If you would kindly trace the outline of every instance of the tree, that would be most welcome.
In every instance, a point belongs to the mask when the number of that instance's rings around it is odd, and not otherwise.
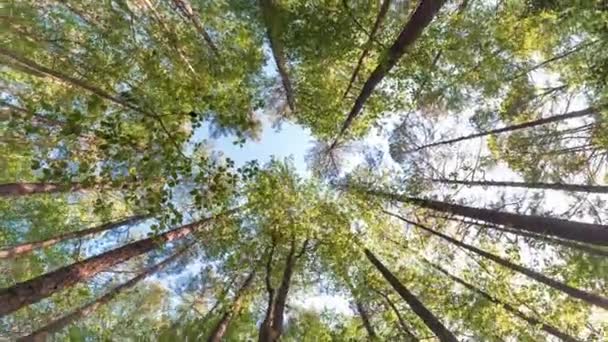
[[[89,315],[95,311],[99,307],[113,300],[119,294],[137,285],[142,280],[159,271],[183,255],[187,251],[189,246],[186,246],[157,264],[147,268],[128,281],[114,288],[109,292],[84,306],[50,323],[26,336],[19,339],[21,341],[44,341],[52,334],[64,328],[73,322]]]
[[[370,261],[390,284],[408,304],[411,308],[425,323],[441,341],[457,341],[456,337],[448,330],[445,327],[405,286],[404,287],[401,283],[368,249],[364,250],[366,256]]]

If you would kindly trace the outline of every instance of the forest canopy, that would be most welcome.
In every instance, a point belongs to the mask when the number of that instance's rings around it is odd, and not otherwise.
[[[338,341],[608,341],[608,3],[600,0],[48,0],[18,0],[0,6],[0,340],[37,341]],[[291,156],[231,155],[230,151],[262,144],[286,125],[311,138],[310,142],[286,136],[283,145],[309,144],[306,154]],[[306,168],[293,161],[305,158]]]

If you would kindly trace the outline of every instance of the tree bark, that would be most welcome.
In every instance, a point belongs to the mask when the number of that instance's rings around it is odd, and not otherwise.
[[[373,264],[399,295],[407,302],[410,307],[422,320],[433,333],[443,342],[459,342],[456,338],[423,304],[384,266],[380,260],[378,260],[372,252],[365,248],[364,252],[369,261]]]
[[[547,277],[542,274],[522,266],[513,263],[498,256],[484,251],[429,228],[423,225],[405,218],[397,214],[386,212],[390,215],[400,219],[405,222],[419,228],[443,239],[457,246],[493,261],[500,265],[527,276],[530,278],[578,299],[582,300],[592,305],[595,305],[608,310],[608,298],[575,288],[553,279]]]
[[[171,256],[162,261],[157,264],[146,269],[133,278],[109,291],[109,292],[95,300],[60,318],[35,331],[28,335],[20,338],[18,341],[25,342],[40,342],[45,341],[53,334],[59,331],[70,324],[91,314],[101,306],[106,304],[113,300],[116,296],[133,287],[145,278],[157,272],[162,269],[185,253],[192,244],[181,249]]]
[[[370,50],[375,36],[382,24],[390,6],[391,0],[383,0],[382,2],[371,31],[370,31],[368,39],[364,46],[365,47],[359,58],[356,66],[352,74],[347,87],[343,95],[343,100],[347,96],[351,89],[353,84],[357,77],[361,67]],[[347,1],[345,0],[343,5],[347,6]]]
[[[604,193],[603,194],[608,193],[608,186],[604,185],[595,185],[573,184],[553,183],[531,182],[529,183],[525,182],[503,181],[472,181],[462,180],[440,179],[432,178],[431,181],[447,184],[454,184],[470,186],[495,187],[511,187],[531,189],[542,189],[559,190],[571,192]]]
[[[169,231],[154,237],[140,240],[89,258],[28,280],[0,290],[0,317],[11,313],[27,305],[35,303],[57,292],[89,279],[115,265],[152,250],[165,243],[183,238],[214,218],[210,217]],[[233,209],[221,215],[233,212]]]
[[[281,81],[284,88],[288,106],[293,113],[295,110],[295,97],[291,81],[289,77],[289,73],[287,65],[287,59],[285,54],[284,47],[282,43],[275,23],[277,14],[276,13],[276,8],[275,0],[259,0],[263,20],[267,30],[266,34],[269,41],[270,46]]]
[[[283,274],[279,288],[275,292],[270,283],[269,273],[272,257],[270,257],[267,266],[267,276],[266,280],[269,296],[269,306],[267,310],[266,316],[260,328],[259,339],[260,342],[274,342],[278,341],[283,331],[283,324],[285,307],[291,281],[293,274],[296,261],[302,254],[306,248],[308,240],[304,242],[301,253],[296,256],[296,243],[294,238],[291,243],[290,249],[286,259]]]
[[[524,231],[501,227],[494,225],[485,224],[473,221],[464,220],[455,218],[436,216],[439,218],[462,223],[464,224],[473,225],[484,228],[495,230],[512,234],[544,241],[554,245],[559,245],[573,249],[579,250],[579,251],[603,257],[608,257],[608,250],[601,250],[593,247],[568,240],[563,240],[549,236],[532,233]]]
[[[173,0],[175,5],[186,18],[190,20],[197,31],[203,38],[203,39],[212,51],[215,56],[219,58],[219,50],[209,35],[203,27],[198,17],[194,13],[191,5],[188,0]]]
[[[134,223],[145,219],[149,217],[148,215],[136,215],[117,221],[111,222],[98,226],[78,231],[69,232],[64,234],[44,240],[16,245],[0,249],[0,259],[13,258],[32,252],[34,250],[51,246],[58,243],[68,240],[87,236],[110,230],[125,225],[130,225]]]
[[[235,295],[232,306],[223,314],[219,322],[215,326],[212,331],[208,339],[208,342],[220,342],[224,336],[228,329],[230,323],[234,315],[239,313],[241,309],[243,298],[247,290],[253,282],[255,275],[255,270],[251,272]]]
[[[502,128],[484,131],[477,133],[446,140],[436,142],[424,145],[411,150],[408,152],[414,152],[436,146],[449,145],[455,143],[480,137],[514,131],[522,129],[525,129],[547,124],[561,121],[573,118],[588,116],[594,114],[597,110],[594,108],[590,107],[585,109],[562,114],[518,124],[507,126]]]
[[[380,295],[385,300],[387,304],[396,315],[400,326],[402,331],[406,337],[407,341],[420,341],[410,330],[405,320],[394,303],[388,295],[379,290],[374,289],[374,291]]]
[[[364,327],[368,335],[368,337],[370,341],[374,341],[377,339],[377,335],[370,321],[369,315],[368,315],[367,311],[361,302],[361,301],[355,298],[355,303],[357,311],[362,321]]]
[[[471,207],[427,199],[416,198],[395,194],[372,190],[367,192],[368,194],[386,198],[390,200],[413,204],[424,208],[470,218],[476,219],[498,225],[501,225],[538,234],[552,235],[563,239],[604,246],[608,246],[608,225],[592,224],[562,219],[532,215],[526,215],[516,214],[487,209]]]
[[[540,326],[541,329],[547,333],[559,338],[567,342],[583,342],[563,332],[557,328],[551,325],[529,316],[520,311],[511,305],[489,294],[458,277],[451,274],[441,267],[430,262],[425,259],[421,259],[429,265],[463,286],[479,295],[489,301],[502,307],[507,311],[525,321],[531,325],[536,326]]]
[[[439,10],[444,5],[445,0],[421,0],[418,6],[415,10],[395,41],[388,50],[385,57],[382,58],[365,83],[352,108],[343,124],[330,149],[333,149],[337,143],[361,111],[364,105],[376,87],[391,69],[396,65],[399,60],[421,35],[424,29],[428,26]]]
[[[10,183],[0,184],[0,197],[17,197],[35,194],[46,193],[72,192],[81,190],[84,188],[80,183],[76,182],[64,184],[56,183],[34,182],[29,183],[25,182],[26,183]]]

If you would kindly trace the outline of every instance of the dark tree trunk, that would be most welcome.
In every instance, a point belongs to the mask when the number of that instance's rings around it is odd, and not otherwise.
[[[472,139],[489,135],[497,134],[524,129],[561,121],[573,118],[588,116],[594,114],[597,110],[591,107],[585,109],[540,119],[492,130],[484,131],[477,133],[446,140],[435,142],[418,147],[410,151],[411,152],[418,151],[432,147],[444,145],[449,145],[454,143]]]
[[[143,239],[106,252],[31,279],[0,290],[0,317],[11,313],[27,305],[35,303],[55,293],[70,287],[80,282],[85,281],[115,265],[152,250],[167,242],[178,240],[190,234],[212,219],[208,218],[203,220],[180,227],[151,238]]]
[[[279,340],[283,331],[283,322],[286,303],[291,281],[297,259],[304,253],[308,243],[308,239],[304,243],[301,252],[296,256],[296,244],[295,239],[292,239],[290,249],[286,259],[281,283],[278,289],[273,289],[270,283],[270,275],[272,258],[272,254],[270,255],[267,266],[267,274],[266,279],[269,301],[266,316],[260,328],[259,339],[260,342],[275,342]],[[271,251],[274,251],[274,244]]]
[[[429,265],[447,276],[458,283],[489,301],[502,307],[507,311],[525,321],[531,325],[536,326],[540,326],[541,329],[547,333],[559,338],[567,342],[583,342],[561,331],[557,328],[525,314],[509,304],[495,297],[472,285],[460,278],[451,274],[439,266],[422,259]]]
[[[372,325],[368,314],[367,311],[361,301],[357,299],[355,299],[355,303],[357,310],[358,313],[362,321],[364,327],[368,335],[370,341],[374,341],[377,339],[377,335]]]
[[[381,4],[380,9],[377,15],[371,31],[370,31],[368,39],[364,46],[364,49],[360,56],[356,66],[350,79],[347,87],[343,95],[343,100],[347,96],[354,82],[357,78],[360,69],[365,59],[369,53],[375,37],[382,24],[390,6],[391,0],[383,0]],[[344,1],[345,6],[347,6],[347,0]]]
[[[212,51],[216,57],[219,57],[219,50],[211,38],[202,25],[198,17],[194,13],[191,5],[188,0],[173,0],[175,5],[182,14],[185,17],[190,20],[197,31],[203,38],[203,39]]]
[[[559,190],[571,192],[603,193],[608,193],[608,186],[604,185],[594,185],[574,184],[552,183],[530,182],[531,183],[524,182],[502,181],[473,181],[461,180],[439,179],[429,179],[433,182],[437,182],[447,184],[456,184],[470,186],[495,187],[511,187],[531,189],[542,189]]]
[[[415,42],[419,38],[423,31],[430,23],[444,3],[444,0],[421,0],[396,40],[388,50],[385,57],[380,60],[374,71],[370,74],[346,119],[343,124],[331,148],[336,147],[338,141],[361,111],[364,105],[376,87],[404,54]]]
[[[412,333],[407,324],[405,320],[394,303],[388,295],[379,290],[373,290],[377,293],[382,297],[383,297],[385,301],[390,308],[396,315],[400,326],[403,333],[407,341],[419,341],[419,339]]]
[[[83,188],[81,184],[76,182],[67,184],[51,183],[38,182],[36,183],[12,183],[0,184],[0,197],[17,197],[45,193],[51,193],[70,192],[82,190]]]
[[[486,252],[475,247],[464,243],[453,238],[396,214],[391,213],[389,214],[400,219],[407,223],[419,228],[443,239],[455,245],[479,255],[495,262],[514,271],[521,273],[535,280],[562,292],[593,305],[608,309],[608,298],[575,288],[563,283],[547,277],[537,272],[516,264],[490,253]]]
[[[0,259],[12,258],[29,253],[36,249],[45,248],[64,241],[87,236],[110,230],[125,225],[130,225],[134,223],[150,217],[146,215],[136,215],[122,220],[108,223],[95,227],[83,230],[65,233],[55,237],[44,240],[16,245],[4,248],[0,250]]]
[[[108,293],[68,314],[54,321],[26,336],[19,339],[17,341],[32,342],[45,341],[53,334],[61,330],[65,327],[74,322],[87,316],[96,311],[99,307],[108,303],[121,293],[135,286],[138,282],[162,269],[185,253],[191,245],[188,245],[169,257],[155,265],[146,269],[133,278],[109,291]]]
[[[380,262],[372,252],[367,249],[364,250],[366,256],[369,260],[378,270],[400,296],[407,302],[410,307],[422,320],[431,331],[443,342],[459,342],[456,338],[423,304]]]
[[[243,298],[246,292],[253,282],[255,275],[255,271],[252,271],[246,279],[241,287],[237,292],[230,308],[227,309],[213,329],[210,335],[209,334],[208,342],[220,342],[223,338],[228,329],[230,323],[234,315],[238,315],[241,309]]]
[[[525,215],[502,212],[495,210],[471,207],[427,199],[415,198],[378,191],[367,191],[369,194],[401,202],[417,205],[423,208],[449,213],[460,216],[476,219],[498,225],[506,226],[539,234],[552,235],[563,239],[604,246],[608,246],[608,225],[592,224],[562,219],[538,216],[534,215]]]
[[[487,228],[520,236],[535,239],[541,240],[554,245],[559,245],[573,249],[579,250],[579,251],[603,257],[608,257],[608,251],[599,249],[583,244],[567,240],[560,239],[549,236],[532,233],[524,231],[501,227],[477,222],[454,218],[437,216],[439,218],[462,223],[464,224],[478,226],[478,227]]]
[[[280,76],[290,110],[293,112],[295,111],[295,97],[291,81],[289,77],[289,73],[287,65],[287,58],[284,49],[276,23],[277,17],[275,0],[259,0],[259,4],[262,12],[262,18],[266,27],[267,33],[266,33],[277,69]]]

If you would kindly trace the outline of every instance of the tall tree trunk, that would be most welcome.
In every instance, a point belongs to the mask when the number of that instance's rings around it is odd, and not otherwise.
[[[340,139],[361,111],[364,105],[376,87],[391,69],[396,65],[399,60],[421,35],[423,31],[430,23],[446,0],[420,0],[419,4],[400,33],[398,37],[382,58],[365,83],[352,108],[343,124],[330,149],[334,148]]]
[[[296,256],[296,242],[293,237],[289,252],[286,259],[283,274],[279,288],[275,292],[270,283],[269,273],[272,257],[270,257],[267,266],[267,276],[266,280],[269,296],[269,304],[265,318],[260,328],[259,339],[260,342],[275,342],[279,340],[283,331],[283,322],[286,303],[291,281],[297,259],[304,253],[308,243],[308,239],[304,243],[301,252]]]
[[[525,182],[503,181],[473,181],[461,180],[439,179],[434,178],[430,181],[448,184],[456,184],[469,186],[496,187],[511,187],[531,189],[542,189],[561,190],[571,192],[603,193],[608,193],[608,186],[604,185],[595,185],[573,184],[553,183],[531,182],[529,183]]]
[[[164,268],[185,253],[192,244],[189,244],[172,255],[159,263],[146,269],[133,278],[109,291],[108,293],[68,314],[54,321],[26,336],[19,339],[17,341],[30,342],[46,341],[50,335],[59,331],[70,324],[91,314],[99,307],[108,303],[113,300],[116,296],[133,287],[140,281]]]
[[[585,109],[562,114],[518,124],[507,126],[502,128],[484,131],[477,133],[446,140],[436,142],[424,145],[411,150],[410,153],[437,146],[448,145],[455,143],[480,137],[514,131],[538,126],[561,121],[573,118],[588,116],[598,112],[595,108],[590,107]]]
[[[360,300],[356,299],[355,298],[355,303],[357,311],[362,321],[364,327],[368,335],[368,337],[370,341],[374,341],[377,339],[377,335],[371,323],[368,313],[363,304]]]
[[[273,56],[285,93],[288,105],[291,111],[295,112],[295,97],[291,81],[289,77],[289,73],[287,65],[287,59],[285,53],[283,44],[281,41],[279,31],[276,24],[278,16],[276,12],[276,0],[259,0],[259,4],[261,9],[263,21],[267,31],[267,36]]]
[[[212,51],[215,56],[219,58],[219,50],[209,35],[203,27],[198,17],[194,13],[191,5],[188,0],[173,0],[174,4],[178,9],[186,18],[190,20],[197,31],[203,38],[203,39]]]
[[[502,307],[507,311],[525,321],[533,326],[539,326],[544,331],[567,342],[583,342],[561,331],[557,328],[551,325],[529,316],[520,311],[511,305],[489,294],[458,277],[449,273],[449,272],[439,266],[432,263],[425,259],[421,259],[429,265],[463,286],[479,295],[489,301]]]
[[[454,218],[438,216],[436,217],[469,225],[472,225],[508,233],[521,236],[545,241],[554,245],[559,245],[573,249],[579,250],[579,251],[603,257],[608,257],[608,250],[603,250],[579,243],[568,240],[564,240],[544,235],[532,233],[524,231],[501,227],[494,225],[485,224],[477,222]]]
[[[214,218],[210,217],[169,231],[154,237],[140,240],[89,258],[28,280],[0,290],[0,317],[11,313],[27,305],[35,303],[55,293],[70,287],[78,283],[89,279],[101,272],[113,266],[154,249],[165,243],[183,238]]]
[[[76,182],[64,184],[57,183],[35,182],[30,183],[24,182],[26,183],[10,183],[0,184],[0,197],[17,197],[35,194],[46,193],[72,192],[81,190],[84,188],[80,183]]]
[[[368,39],[364,46],[364,49],[359,58],[356,66],[352,74],[347,87],[343,95],[343,100],[348,94],[352,86],[358,75],[360,69],[372,46],[374,38],[376,35],[382,24],[390,6],[391,0],[383,0],[382,2],[371,31],[370,31]],[[343,2],[345,6],[348,6],[348,2],[345,0]]]
[[[23,56],[18,53],[0,46],[0,55],[5,56],[28,69],[29,73],[37,77],[48,77],[86,90],[104,99],[108,100],[125,108],[130,109],[145,116],[153,119],[158,122],[161,128],[170,140],[177,150],[181,152],[181,148],[178,144],[176,139],[174,139],[172,134],[165,125],[161,117],[154,113],[145,110],[105,91],[83,81],[43,66]]]
[[[79,238],[106,231],[125,225],[130,225],[134,223],[145,219],[149,217],[148,215],[136,215],[117,221],[111,222],[101,225],[83,230],[70,232],[44,240],[16,245],[0,249],[0,259],[12,258],[32,252],[34,250],[51,246],[58,243],[75,238]]]
[[[401,314],[399,310],[389,296],[383,292],[379,290],[374,289],[374,291],[380,295],[384,299],[387,304],[397,317],[401,330],[405,336],[407,341],[419,341],[419,339],[412,333],[407,324],[405,320]]]
[[[212,331],[208,338],[208,342],[220,342],[227,331],[231,320],[234,315],[239,313],[241,309],[243,298],[246,292],[253,282],[255,275],[255,270],[253,270],[246,279],[241,287],[237,292],[230,308],[228,308],[219,321],[215,326]]]
[[[457,246],[493,261],[500,265],[525,275],[535,280],[562,292],[593,305],[608,309],[608,298],[575,288],[563,283],[547,277],[537,272],[522,266],[516,264],[490,253],[484,251],[429,228],[423,225],[405,218],[399,215],[393,213],[389,213],[390,215],[398,218],[409,224],[419,228],[443,239]]]
[[[365,248],[364,252],[369,261],[373,264],[399,295],[407,302],[410,307],[422,320],[433,333],[443,342],[459,342],[456,338],[424,305],[384,266],[380,260],[378,260],[372,252]]]
[[[543,234],[552,235],[563,239],[572,240],[585,243],[608,246],[608,225],[592,224],[562,219],[532,215],[525,215],[502,212],[495,210],[471,207],[427,199],[416,198],[395,194],[371,190],[366,193],[377,196],[396,201],[413,204],[428,209],[480,220],[494,224],[506,226],[539,234]]]

